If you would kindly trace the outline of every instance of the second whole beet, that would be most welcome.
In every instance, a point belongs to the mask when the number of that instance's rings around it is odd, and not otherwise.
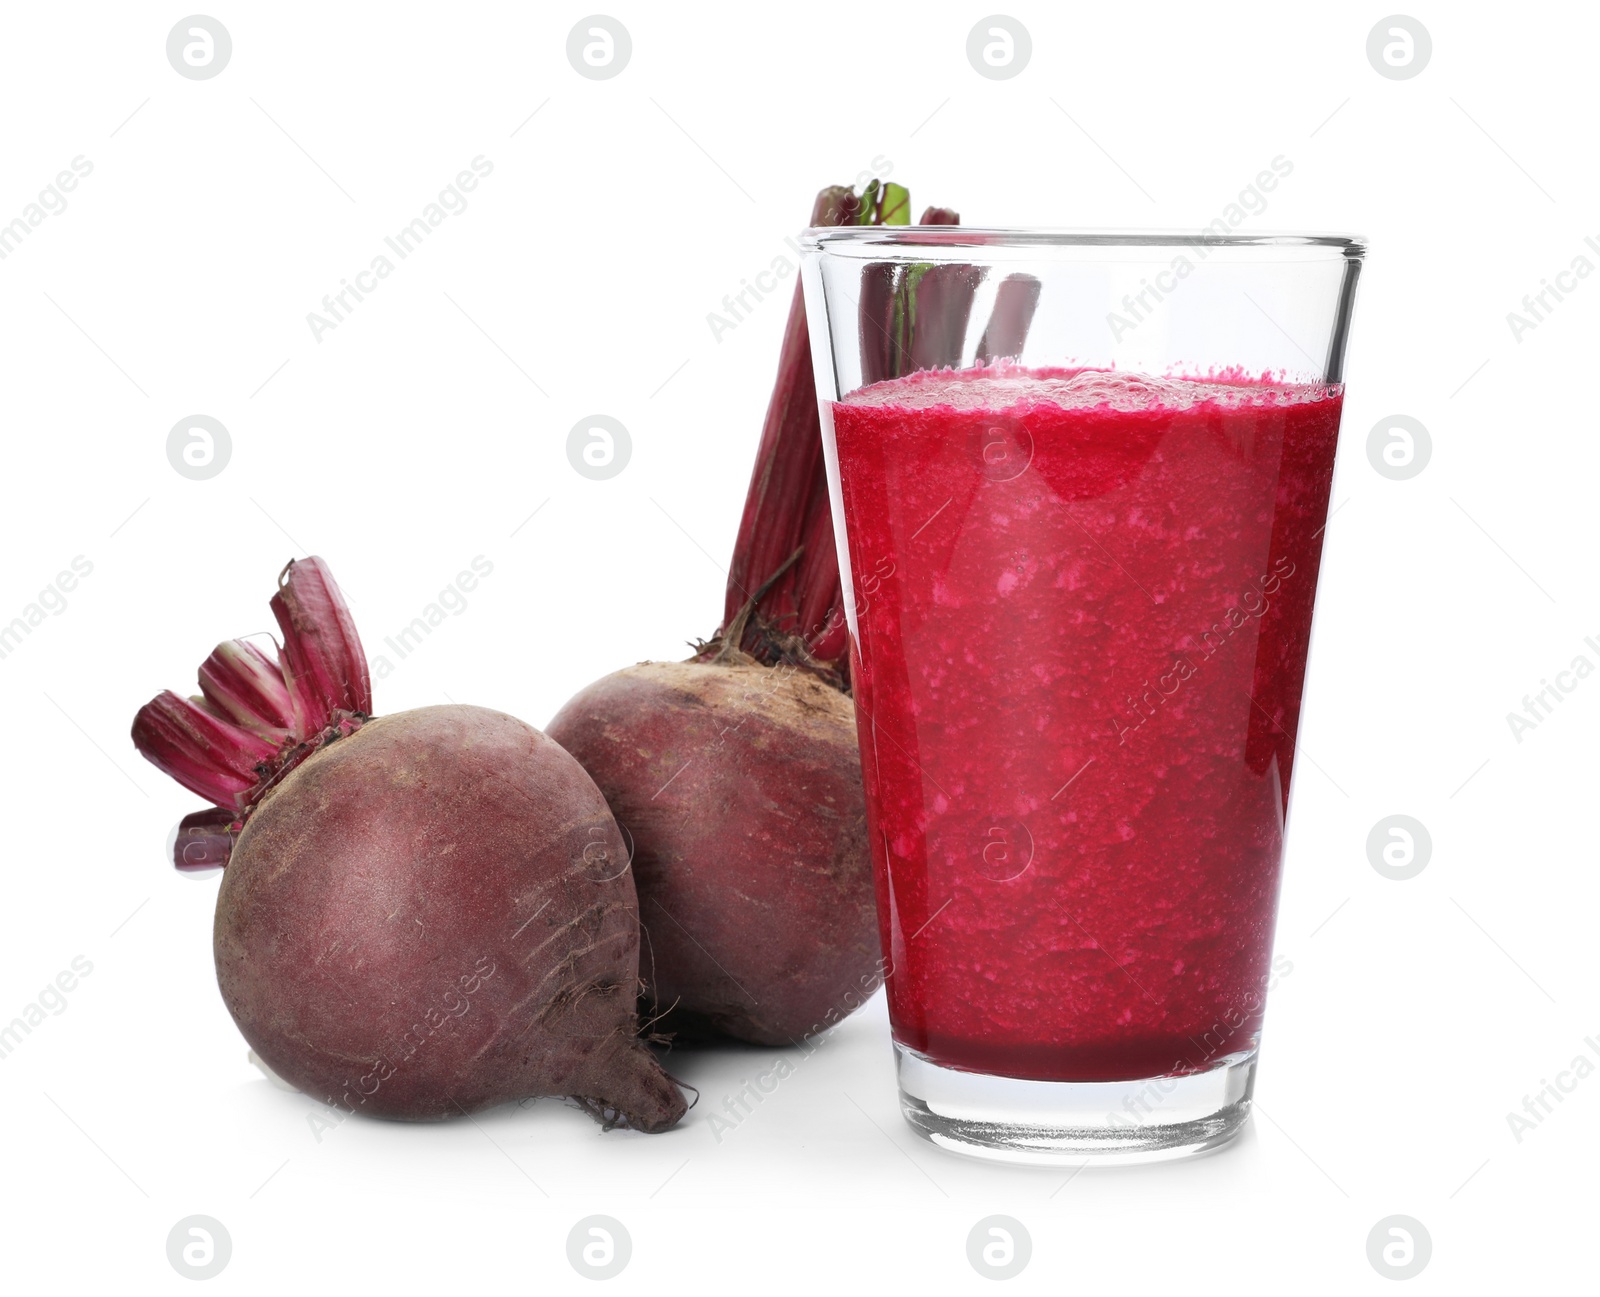
[[[667,1028],[689,1035],[719,1033],[762,1045],[792,1044],[829,1026],[866,1000],[882,978],[854,713],[848,697],[803,669],[725,662],[642,663],[602,678],[571,699],[546,730],[584,766],[633,840],[632,865],[646,939],[639,963],[647,1002]]]
[[[855,712],[852,702],[845,590],[832,525],[826,464],[803,293],[796,287],[728,576],[722,626],[688,663],[645,663],[610,675],[581,691],[557,714],[547,731],[581,761],[634,841],[633,865],[645,938],[640,965],[649,1010],[671,1031],[719,1033],[766,1046],[794,1042],[824,1030],[864,1003],[883,978]],[[859,194],[841,185],[821,190],[811,211],[811,226],[908,224],[911,198],[903,186],[872,180]],[[883,302],[910,363],[933,363],[912,327],[914,282],[895,281]],[[958,224],[955,211],[929,207],[920,224]],[[869,596],[878,572],[853,584]]]

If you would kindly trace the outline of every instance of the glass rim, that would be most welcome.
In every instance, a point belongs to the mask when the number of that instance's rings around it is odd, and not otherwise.
[[[810,252],[842,251],[855,247],[970,249],[977,251],[999,247],[1035,249],[1112,248],[1148,249],[1174,247],[1293,249],[1326,249],[1342,253],[1346,259],[1361,260],[1367,251],[1368,239],[1364,235],[1270,231],[1220,234],[1210,230],[1115,230],[1061,227],[985,227],[950,225],[809,226],[800,235],[801,249]]]

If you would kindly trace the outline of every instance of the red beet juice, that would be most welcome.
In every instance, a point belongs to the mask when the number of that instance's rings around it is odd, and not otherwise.
[[[1302,686],[1342,399],[1341,389],[1244,378],[1161,379],[1099,370],[994,368],[921,372],[862,388],[831,407],[855,601],[854,679],[893,1031],[898,1042],[945,1067],[1035,1080],[1112,1081],[1203,1071],[1255,1046],[1263,1010]]]

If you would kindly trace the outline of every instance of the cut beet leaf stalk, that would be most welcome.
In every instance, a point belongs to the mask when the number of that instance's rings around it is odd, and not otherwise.
[[[903,361],[899,373],[910,373],[921,369],[960,366],[968,323],[976,291],[986,274],[986,269],[968,264],[930,264],[917,276],[908,278],[898,311],[903,321]]]
[[[131,732],[135,748],[153,764],[189,790],[230,811],[242,810],[248,795],[261,780],[263,768],[279,754],[278,745],[217,715],[203,700],[186,700],[165,690],[138,712]]]
[[[322,560],[314,557],[288,563],[271,604],[285,637],[278,662],[245,640],[230,640],[218,646],[198,670],[203,697],[186,700],[166,690],[138,711],[132,733],[135,747],[159,769],[241,822],[251,807],[274,783],[323,745],[358,729],[371,713],[370,681],[365,657],[347,605]],[[180,841],[175,864],[188,864]],[[208,859],[218,848],[214,845],[201,851]]]
[[[897,349],[893,316],[896,275],[896,266],[890,262],[872,262],[862,267],[859,305],[861,378],[864,386],[890,378],[895,373]]]
[[[284,673],[301,719],[295,730],[303,737],[322,730],[339,711],[365,716],[371,715],[371,687],[365,655],[351,614],[324,561],[314,557],[290,561],[280,576],[279,590],[270,603],[284,637],[283,654]]]
[[[1022,352],[1041,291],[1040,281],[1031,274],[1010,274],[999,284],[990,317],[978,344],[977,363],[986,365],[1000,359],[1019,357]]]
[[[174,865],[180,870],[201,871],[225,867],[231,854],[236,817],[231,812],[219,809],[209,809],[190,814],[180,822],[173,846]]]
[[[972,303],[985,271],[969,265],[928,263],[898,266],[885,262],[864,266],[860,300],[862,382],[866,385],[926,368],[959,365]],[[957,225],[960,217],[951,209],[928,207],[921,218],[920,225]]]
[[[213,708],[239,725],[279,745],[297,732],[294,702],[279,665],[252,644],[242,640],[231,640],[220,645],[199,669],[199,680],[203,695]]]
[[[838,686],[848,688],[848,645],[803,294],[797,285],[784,337],[775,387],[769,406],[730,571],[721,633],[725,633],[756,590],[771,581],[744,625],[738,648],[768,666],[794,662],[818,671]],[[819,192],[812,214],[812,226],[909,223],[910,197],[905,187],[873,180],[859,196],[837,185]],[[883,308],[882,357],[863,356],[864,382],[881,377],[875,366],[898,363],[887,325],[893,305],[894,280],[874,275],[879,268],[871,265],[863,278],[863,312],[875,301]],[[924,223],[954,224],[957,214],[946,209],[928,208]]]

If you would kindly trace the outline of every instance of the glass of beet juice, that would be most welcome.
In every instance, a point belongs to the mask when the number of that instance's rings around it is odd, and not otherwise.
[[[1230,1140],[1248,1117],[1267,985],[1296,738],[1342,403],[1342,366],[1364,242],[1340,236],[1091,233],[877,225],[809,230],[804,240],[805,290],[852,649],[854,691],[902,1111],[924,1137],[953,1150],[1009,1161],[1147,1160],[1198,1152]]]

